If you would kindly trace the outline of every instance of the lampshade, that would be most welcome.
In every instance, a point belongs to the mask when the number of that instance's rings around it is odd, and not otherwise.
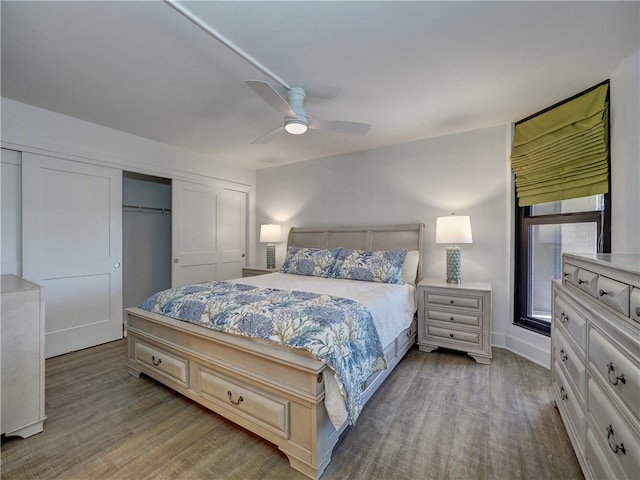
[[[458,244],[459,243],[472,243],[472,234],[469,216],[462,216],[450,215],[452,216],[440,217],[437,218],[436,229],[436,243]]]
[[[262,224],[260,231],[260,242],[269,243],[281,242],[281,226],[272,224]]]

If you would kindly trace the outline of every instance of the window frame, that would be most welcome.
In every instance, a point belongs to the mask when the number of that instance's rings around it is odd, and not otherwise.
[[[515,258],[514,319],[513,324],[546,336],[550,336],[550,323],[528,315],[530,298],[529,283],[531,260],[530,227],[536,225],[543,225],[577,223],[596,223],[601,235],[598,242],[598,253],[611,252],[611,205],[610,192],[604,195],[604,210],[598,210],[581,212],[535,215],[531,214],[531,206],[518,207],[516,202]]]

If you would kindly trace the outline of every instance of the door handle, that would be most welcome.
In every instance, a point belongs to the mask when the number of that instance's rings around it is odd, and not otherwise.
[[[114,268],[120,268],[121,264],[118,262],[116,262],[113,264]]]

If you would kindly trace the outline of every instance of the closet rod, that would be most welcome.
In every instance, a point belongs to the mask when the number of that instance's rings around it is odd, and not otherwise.
[[[171,209],[169,208],[153,207],[149,207],[133,205],[123,205],[123,208],[135,209],[136,211],[143,212],[148,212],[148,211],[152,212],[167,213],[171,213]]]

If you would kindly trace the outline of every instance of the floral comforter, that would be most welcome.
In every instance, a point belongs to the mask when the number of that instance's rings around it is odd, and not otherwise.
[[[303,348],[325,362],[336,374],[339,388],[345,400],[348,422],[354,424],[364,405],[363,383],[373,373],[386,367],[382,345],[370,312],[362,305],[352,300],[324,294],[257,287],[237,283],[223,282],[211,282],[168,290],[154,294],[141,304],[140,308],[174,318],[199,324],[218,331],[259,338],[294,348]]]

